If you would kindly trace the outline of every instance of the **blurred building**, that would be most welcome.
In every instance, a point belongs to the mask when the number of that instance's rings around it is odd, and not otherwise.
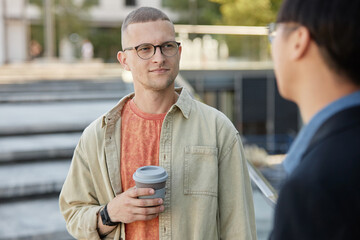
[[[90,12],[91,17],[93,26],[109,27],[114,26],[118,26],[123,20],[129,12],[140,6],[149,6],[161,9],[165,12],[171,16],[168,17],[172,18],[172,14],[162,8],[162,0],[99,0],[97,6],[92,8]]]
[[[21,62],[26,60],[28,56],[28,27],[29,23],[26,12],[26,0],[1,0],[0,3],[0,65],[5,64],[3,63]]]
[[[43,9],[31,3],[31,0],[0,0],[0,65],[7,63],[16,63],[26,61],[30,59],[30,46],[31,42],[30,35],[30,28],[31,24],[43,24],[42,15]],[[140,6],[149,6],[159,8],[168,14],[170,18],[174,19],[176,16],[171,12],[165,9],[163,9],[161,0],[98,0],[89,12],[91,21],[89,25],[96,27],[107,27],[120,26],[122,21],[129,12]],[[54,0],[43,0],[43,2],[48,1],[54,5]],[[80,2],[85,0],[72,0],[75,2]]]

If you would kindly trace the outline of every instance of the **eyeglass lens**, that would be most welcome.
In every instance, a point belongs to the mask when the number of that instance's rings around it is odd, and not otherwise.
[[[155,53],[156,51],[156,47],[159,47],[162,54],[166,56],[171,57],[175,55],[177,53],[178,49],[178,44],[175,42],[168,42],[164,43],[159,46],[155,46],[151,44],[143,44],[137,47],[136,50],[139,57],[143,59],[148,59],[152,57]]]

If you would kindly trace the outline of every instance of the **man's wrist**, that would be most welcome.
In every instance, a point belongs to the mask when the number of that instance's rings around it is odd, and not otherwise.
[[[97,213],[97,231],[101,239],[105,237],[115,229],[115,226],[107,226],[102,223],[102,219],[100,213],[100,211],[104,209],[104,205]]]
[[[115,222],[111,221],[109,214],[107,210],[107,203],[104,208],[100,211],[100,215],[103,225],[110,226],[117,226],[115,225],[119,224],[119,222]]]

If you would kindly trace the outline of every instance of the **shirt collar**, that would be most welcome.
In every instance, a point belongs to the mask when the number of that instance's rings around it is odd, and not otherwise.
[[[176,107],[179,108],[185,118],[188,119],[189,116],[191,111],[191,100],[192,98],[186,89],[182,88],[175,88],[175,90],[179,95],[179,97],[176,103],[170,108],[168,112],[170,112],[174,111]],[[117,103],[115,107],[111,109],[108,113],[103,116],[102,124],[102,128],[103,127],[108,124],[113,124],[121,117],[121,113],[123,108],[125,104],[128,100],[133,98],[135,94],[134,93],[130,93],[124,97]]]

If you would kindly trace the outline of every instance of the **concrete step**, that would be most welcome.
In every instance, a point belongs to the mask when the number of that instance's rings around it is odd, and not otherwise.
[[[123,96],[133,90],[133,84],[125,83],[120,79],[111,79],[109,80],[78,80],[46,81],[27,82],[22,84],[2,84],[0,90],[0,103],[10,103],[33,102],[56,101],[68,101],[73,100],[77,101],[82,100],[104,100],[119,99],[119,96]]]
[[[6,163],[18,161],[33,161],[46,159],[63,158],[71,158],[75,147],[79,139],[80,139],[81,133],[76,133],[50,134],[36,135],[20,136],[0,137],[0,163]]]
[[[0,204],[0,240],[23,240],[27,239],[45,240],[67,240],[74,239],[67,232],[64,220],[60,213],[58,205],[58,197],[53,197],[55,198],[30,200],[24,201],[4,203]]]
[[[34,92],[70,92],[94,91],[119,90],[126,90],[130,84],[128,84],[122,81],[121,78],[116,78],[112,79],[108,79],[104,80],[100,79],[94,80],[62,80],[40,81],[32,81],[21,83],[7,83],[1,84],[0,95],[5,93]]]
[[[118,100],[94,101],[61,102],[20,104],[0,104],[0,136],[5,136],[31,134],[58,132],[81,131],[90,123],[98,117],[102,115],[115,106]],[[119,95],[119,99],[123,96]]]
[[[36,196],[41,195],[58,194],[60,191],[70,166],[71,161],[70,160],[55,160],[43,162],[37,162],[6,165],[2,165],[0,169],[0,201],[8,201],[12,199]]]
[[[48,102],[71,101],[91,101],[114,100],[118,100],[120,95],[122,96],[127,94],[129,92],[126,90],[118,90],[114,91],[105,91],[101,92],[97,91],[72,92],[49,92],[45,93],[39,92],[25,92],[27,93],[22,92],[18,93],[6,93],[0,94],[0,103],[27,103]]]
[[[107,65],[99,61],[86,62],[63,63],[56,60],[50,62],[45,59],[40,59],[29,63],[23,63],[4,65],[0,68],[0,84],[5,83],[18,82],[22,83],[27,81],[42,80],[48,81],[68,79],[88,79],[86,80],[92,79],[96,80],[105,76],[111,78],[117,77],[120,78],[124,70],[117,64],[111,67],[116,69],[118,71],[107,71]]]

